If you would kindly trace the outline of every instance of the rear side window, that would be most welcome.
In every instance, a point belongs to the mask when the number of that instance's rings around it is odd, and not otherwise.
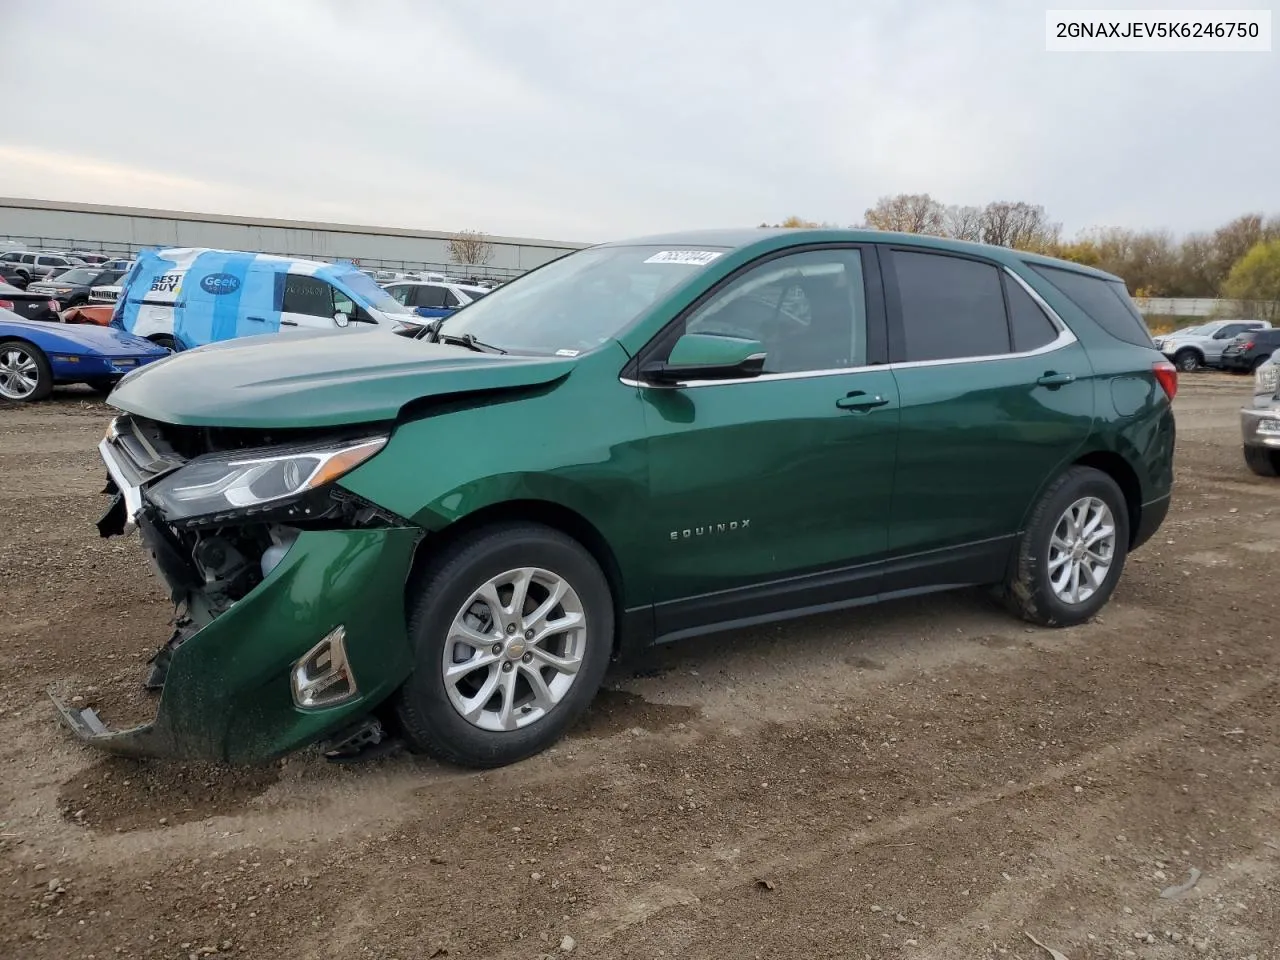
[[[1101,327],[1117,339],[1140,346],[1153,346],[1150,334],[1141,316],[1133,304],[1123,283],[1090,276],[1063,269],[1031,264],[1032,269],[1047,280]]]
[[[994,265],[952,256],[896,250],[891,255],[901,306],[906,362],[1007,354],[1010,350],[1010,340],[1000,273]]]
[[[1006,278],[1006,292],[1009,310],[1014,352],[1027,352],[1047,345],[1057,338],[1058,330],[1041,308],[1019,283],[1011,278]]]
[[[446,288],[432,285],[422,285],[417,288],[416,306],[427,308],[444,308]]]

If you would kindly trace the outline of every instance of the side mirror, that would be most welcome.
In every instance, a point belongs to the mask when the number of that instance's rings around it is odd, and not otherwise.
[[[766,353],[760,341],[720,335],[702,334],[685,334],[678,339],[667,361],[655,361],[645,364],[640,370],[642,377],[652,382],[671,383],[704,379],[734,379],[756,376],[763,372]]]
[[[346,313],[338,311],[334,314],[333,319],[335,325],[341,328],[347,327],[350,321],[350,319]]]

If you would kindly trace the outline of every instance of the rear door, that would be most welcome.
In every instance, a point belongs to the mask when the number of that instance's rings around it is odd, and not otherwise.
[[[922,584],[987,582],[1001,579],[1012,538],[1041,486],[1067,463],[1090,433],[1093,417],[1092,367],[1082,346],[1033,291],[1009,270],[989,260],[919,247],[885,249],[884,256],[890,354],[901,405],[901,426],[889,535],[891,561],[885,576],[884,592],[908,590]]]

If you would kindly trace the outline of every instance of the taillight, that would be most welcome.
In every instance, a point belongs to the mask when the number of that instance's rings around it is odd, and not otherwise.
[[[4,300],[0,299],[0,309],[10,310],[10,311],[14,310],[14,301]]]
[[[1255,346],[1255,341],[1248,341],[1240,344],[1240,350],[1252,350]]]
[[[1177,368],[1171,362],[1165,361],[1153,363],[1152,370],[1157,380],[1171,402],[1176,395],[1178,386]]]

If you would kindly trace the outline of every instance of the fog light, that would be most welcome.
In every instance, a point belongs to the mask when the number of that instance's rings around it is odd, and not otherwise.
[[[345,653],[345,628],[340,624],[295,663],[291,675],[293,698],[297,706],[305,708],[319,708],[332,706],[354,697],[359,692]]]

